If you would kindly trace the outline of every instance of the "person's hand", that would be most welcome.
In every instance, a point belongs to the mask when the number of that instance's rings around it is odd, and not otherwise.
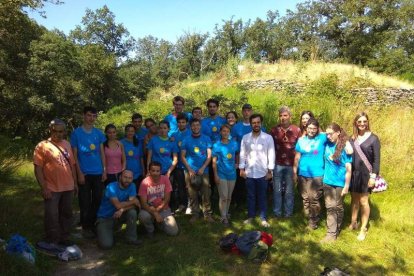
[[[83,173],[79,173],[78,176],[78,184],[80,185],[84,185],[85,183],[85,177]]]
[[[203,175],[205,168],[201,167],[197,172],[197,175],[201,175],[199,176]]]
[[[220,184],[220,180],[218,176],[215,176],[214,178],[216,185],[219,185]]]
[[[247,177],[246,173],[244,169],[240,169],[240,177],[244,178],[245,180]]]
[[[341,195],[342,197],[346,195],[348,193],[349,189],[349,185],[346,185],[342,190]]]
[[[166,177],[169,178],[170,178],[171,172],[169,169],[166,174]]]
[[[107,174],[105,170],[104,171],[102,175],[101,181],[104,182],[105,182],[107,178]]]
[[[52,198],[52,194],[51,190],[50,190],[47,188],[43,188],[42,191],[42,196],[45,200],[50,199]]]
[[[158,212],[155,212],[154,215],[154,217],[157,223],[162,223],[163,222],[163,218],[161,216]]]
[[[123,213],[123,209],[122,208],[118,210],[114,213],[113,218],[117,219],[121,217]]]
[[[370,188],[374,188],[375,184],[375,179],[371,178],[370,178],[368,182],[368,187]]]
[[[192,179],[196,174],[196,172],[194,170],[190,169],[189,171],[189,175]]]
[[[271,180],[272,178],[272,174],[269,170],[266,174],[265,179],[267,180]]]

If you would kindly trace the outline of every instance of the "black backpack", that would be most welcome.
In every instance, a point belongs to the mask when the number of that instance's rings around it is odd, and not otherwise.
[[[219,241],[219,245],[222,250],[226,252],[231,252],[232,249],[234,245],[238,238],[238,235],[234,233],[230,233],[222,237]]]

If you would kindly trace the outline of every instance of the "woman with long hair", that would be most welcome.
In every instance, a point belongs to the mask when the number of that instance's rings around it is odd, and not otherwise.
[[[214,175],[214,180],[217,186],[219,194],[219,207],[221,215],[221,221],[225,226],[229,226],[229,209],[237,175],[236,174],[236,165],[238,162],[238,156],[239,150],[238,143],[234,140],[230,138],[231,127],[227,124],[223,124],[220,129],[221,139],[213,145],[212,155],[213,157],[212,164]]]
[[[323,180],[323,189],[325,201],[325,205],[327,210],[327,233],[322,242],[328,242],[335,241],[339,234],[343,219],[344,213],[343,199],[348,192],[351,178],[352,160],[352,156],[346,153],[345,147],[348,142],[349,138],[345,131],[336,123],[333,123],[327,126],[326,131],[328,142],[326,145],[324,155],[325,164]]]
[[[313,113],[311,111],[305,110],[304,112],[303,110],[300,116],[300,120],[299,124],[301,132],[301,136],[305,136],[306,134],[307,123],[311,117],[312,118],[315,119],[315,117]]]
[[[108,124],[105,128],[105,132],[106,140],[103,144],[104,168],[104,174],[106,175],[105,186],[113,182],[118,181],[119,177],[121,173],[126,167],[126,158],[123,145],[117,138],[117,131],[116,126],[112,124]]]
[[[236,124],[238,120],[238,116],[236,112],[234,111],[230,111],[226,113],[226,121],[227,123],[230,127],[231,128]]]
[[[308,227],[314,230],[318,227],[319,217],[321,207],[319,201],[322,196],[323,191],[322,180],[324,173],[324,152],[327,139],[326,134],[320,132],[320,127],[319,122],[315,119],[312,118],[308,120],[306,130],[306,135],[299,138],[295,148],[296,152],[294,161],[293,174],[294,182],[298,181],[298,187],[303,200],[303,204],[305,215],[308,216]]]
[[[133,181],[136,186],[137,191],[143,178],[144,172],[143,147],[139,141],[135,134],[136,131],[134,126],[131,124],[125,125],[125,137],[120,141],[123,145],[126,158],[126,169],[133,172]]]
[[[361,241],[365,239],[367,234],[367,227],[370,213],[369,198],[369,194],[374,186],[376,177],[379,173],[380,165],[380,142],[378,136],[371,132],[368,115],[364,112],[357,114],[353,123],[353,128],[352,143],[354,148],[354,152],[352,166],[352,175],[350,189],[352,199],[351,204],[352,212],[351,223],[349,227],[351,230],[355,230],[359,227],[357,222],[359,211],[361,211],[361,222],[360,231],[357,239]]]

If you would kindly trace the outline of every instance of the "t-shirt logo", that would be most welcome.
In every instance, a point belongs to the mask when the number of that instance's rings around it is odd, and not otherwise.
[[[217,132],[217,127],[215,126],[213,126],[212,129],[213,132]]]
[[[133,156],[133,151],[131,150],[128,151],[128,156]]]
[[[164,153],[165,151],[165,149],[161,147],[160,149],[160,153]]]
[[[90,144],[89,148],[91,149],[89,150],[95,150],[96,148],[95,144]]]
[[[230,153],[228,153],[227,156],[228,159],[231,159],[232,158],[232,154]]]
[[[180,140],[178,143],[179,148],[180,147],[181,147],[182,142]]]
[[[199,151],[200,151],[198,147],[194,147],[194,151],[195,153],[199,153]]]

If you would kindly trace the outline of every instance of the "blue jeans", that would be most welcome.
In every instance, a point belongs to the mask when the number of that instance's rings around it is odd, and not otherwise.
[[[276,165],[274,170],[273,185],[273,211],[276,216],[282,216],[282,201],[284,204],[285,216],[291,216],[293,213],[294,203],[293,180],[293,166],[288,166]],[[284,198],[284,202],[282,196],[282,185],[283,181],[286,185],[285,193]]]
[[[254,218],[256,215],[256,205],[258,206],[259,210],[258,209],[261,220],[266,220],[267,204],[267,199],[266,194],[268,185],[268,181],[264,177],[260,178],[246,178],[247,196],[248,214],[248,218]]]

